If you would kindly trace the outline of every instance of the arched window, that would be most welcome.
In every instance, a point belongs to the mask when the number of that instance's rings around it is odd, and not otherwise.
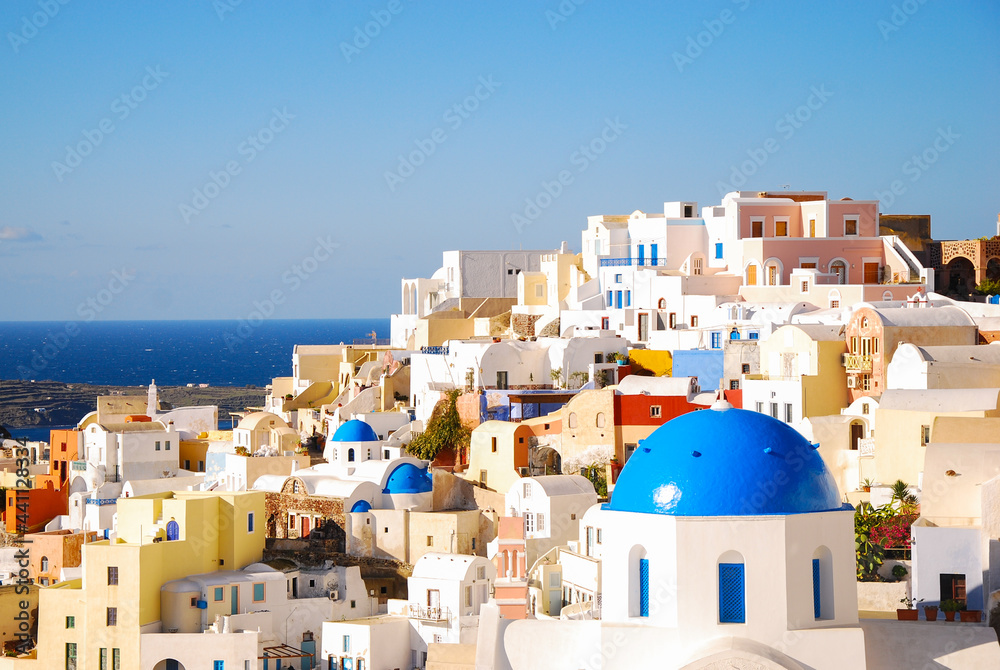
[[[882,296],[882,300],[885,301],[892,301],[893,299],[893,295],[890,291],[886,290],[883,294]]]
[[[167,537],[167,541],[174,541],[179,540],[179,524],[174,520],[172,520],[167,523],[166,529]]]
[[[601,428],[605,427],[605,414],[602,412],[598,412],[596,415],[596,427]]]
[[[815,619],[835,619],[834,600],[833,569],[833,558],[831,550],[824,546],[819,546],[814,553],[812,561],[812,582],[813,610]]]
[[[577,416],[575,412],[570,412],[568,418],[568,428],[577,428]]]
[[[718,567],[719,623],[737,623],[741,624],[746,622],[745,601],[745,567],[742,555],[734,551],[728,551],[720,558]]]
[[[41,572],[49,572],[49,562],[48,557],[44,556],[41,558],[40,569]]]
[[[349,448],[348,451],[347,458],[348,462],[353,462],[355,459],[355,452],[354,448]]]
[[[845,261],[837,260],[830,263],[830,273],[836,275],[837,279],[836,283],[843,285],[847,283],[847,267]]]
[[[657,305],[658,309],[666,309],[666,302],[665,298],[660,298],[658,301]]]

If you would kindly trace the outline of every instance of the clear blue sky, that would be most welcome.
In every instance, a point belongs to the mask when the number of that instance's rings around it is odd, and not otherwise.
[[[718,203],[720,186],[751,156],[766,156],[743,189],[826,189],[835,198],[867,199],[899,182],[889,213],[931,214],[935,238],[948,239],[994,234],[1000,203],[1000,4],[920,1],[624,3],[589,0],[580,5],[559,1],[440,3],[418,0],[268,2],[253,0],[107,3],[7,0],[2,11],[0,55],[0,320],[243,318],[276,294],[275,318],[379,317],[400,309],[400,277],[429,276],[440,264],[442,250],[461,248],[554,248],[564,239],[577,251],[587,215],[661,210],[665,199]],[[518,231],[511,219],[563,172],[572,180]],[[420,166],[400,172],[399,157],[416,151]],[[214,174],[225,186],[197,196]],[[593,141],[601,155],[575,153]],[[68,155],[67,146],[81,147],[86,156]],[[926,151],[933,164],[911,162]]]

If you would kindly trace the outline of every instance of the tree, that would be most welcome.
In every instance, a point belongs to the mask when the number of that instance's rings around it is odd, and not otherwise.
[[[443,450],[449,448],[457,451],[468,446],[470,441],[471,433],[467,427],[462,424],[457,408],[457,400],[461,392],[458,388],[448,392],[447,397],[439,401],[435,406],[424,432],[416,437],[407,448],[408,453],[425,460],[432,460]]]
[[[996,295],[1000,294],[1000,280],[986,278],[975,287],[975,292],[980,295]]]
[[[558,388],[562,388],[562,368],[560,367],[558,368],[554,368],[550,370],[550,376],[552,380],[554,385]]]

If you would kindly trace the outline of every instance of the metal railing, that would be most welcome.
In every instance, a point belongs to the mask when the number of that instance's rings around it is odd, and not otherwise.
[[[851,354],[842,354],[842,365],[849,370],[868,372],[872,370],[872,357],[867,355]]]
[[[355,338],[353,341],[353,346],[389,346],[391,343],[391,338],[379,338],[371,339],[373,338],[363,339]]]
[[[666,267],[666,258],[630,258],[605,258],[599,259],[599,263],[600,267],[630,267],[634,266],[639,267]]]
[[[449,609],[445,607],[431,607],[425,606],[415,603],[410,603],[408,607],[410,618],[432,621],[447,621],[450,617]]]
[[[449,346],[421,346],[421,353],[425,354],[440,355],[449,355]]]
[[[874,457],[875,443],[875,439],[870,437],[868,438],[858,438],[858,448],[861,457]]]
[[[85,501],[86,504],[91,504],[99,506],[109,505],[117,503],[117,498],[87,498]]]
[[[87,467],[87,462],[82,460],[78,461],[71,461],[71,469],[74,471],[86,471]]]

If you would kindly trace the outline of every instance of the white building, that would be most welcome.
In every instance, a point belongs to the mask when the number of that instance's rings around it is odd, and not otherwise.
[[[554,547],[564,545],[579,537],[579,524],[587,510],[597,503],[597,495],[593,485],[588,479],[579,475],[549,475],[523,479],[513,484],[505,496],[506,516],[522,518],[524,522],[527,568],[529,569],[536,559]],[[488,554],[492,560],[496,542],[492,542]]]

